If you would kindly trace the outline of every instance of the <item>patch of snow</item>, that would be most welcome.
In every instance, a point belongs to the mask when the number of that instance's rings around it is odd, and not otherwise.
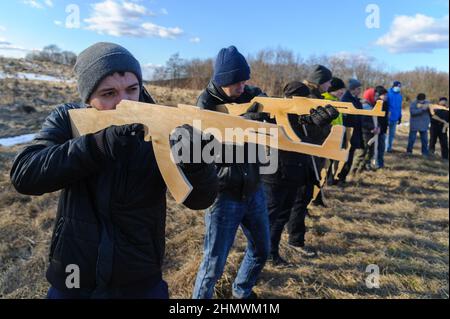
[[[19,136],[4,138],[0,138],[0,146],[9,147],[21,144],[29,143],[30,142],[35,138],[36,134],[28,134]]]
[[[0,79],[12,78],[23,79],[33,80],[37,81],[54,82],[63,82],[70,83],[75,81],[73,80],[68,80],[61,78],[59,78],[52,76],[40,74],[31,73],[19,72],[15,75],[10,74],[6,74],[2,72],[0,72]]]

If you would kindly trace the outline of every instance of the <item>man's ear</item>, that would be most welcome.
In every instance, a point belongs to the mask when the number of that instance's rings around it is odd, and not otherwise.
[[[142,86],[140,92],[140,96],[139,101],[145,103],[153,104],[157,104],[156,102],[144,86]]]

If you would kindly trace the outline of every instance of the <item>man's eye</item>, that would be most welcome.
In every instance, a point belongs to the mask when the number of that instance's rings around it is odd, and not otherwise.
[[[111,97],[115,95],[115,92],[111,91],[109,92],[107,92],[102,95],[105,97]]]

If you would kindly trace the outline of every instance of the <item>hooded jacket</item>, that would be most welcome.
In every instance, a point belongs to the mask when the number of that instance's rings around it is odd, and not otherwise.
[[[403,98],[401,94],[401,92],[395,92],[392,87],[388,92],[388,97],[389,117],[389,121],[392,122],[397,122],[402,119],[402,108]]]

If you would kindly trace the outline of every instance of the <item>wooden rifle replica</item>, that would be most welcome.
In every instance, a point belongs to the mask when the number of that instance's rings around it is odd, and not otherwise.
[[[274,137],[272,132],[277,132],[278,138],[276,147],[280,150],[295,152],[333,159],[339,161],[346,161],[348,157],[348,149],[342,149],[342,143],[345,131],[343,126],[337,126],[333,127],[330,134],[322,145],[304,143],[297,137],[291,138],[284,128],[274,124],[247,120],[243,118],[218,112],[205,110],[193,106],[181,105],[174,107],[128,101],[122,101],[115,110],[99,111],[93,108],[75,109],[69,111],[73,136],[75,137],[97,132],[112,125],[123,125],[135,123],[142,123],[145,127],[145,141],[152,141],[154,152],[159,169],[171,194],[178,203],[183,203],[192,190],[192,186],[182,171],[175,163],[169,141],[170,135],[176,128],[185,124],[193,125],[194,121],[201,121],[201,130],[207,133],[211,133],[221,143],[242,145],[246,143],[252,143],[272,147]],[[225,130],[240,128],[246,132],[240,140],[234,135],[227,134]]]
[[[448,107],[436,104],[429,104],[429,109],[432,116],[434,116],[436,115],[436,111],[439,110],[443,110],[448,112],[449,110],[449,108]]]
[[[378,117],[384,117],[386,113],[382,110],[383,106],[383,101],[377,101],[376,105],[370,110],[356,109],[352,103],[346,102],[334,101],[322,99],[314,99],[303,97],[282,98],[254,97],[249,103],[241,104],[224,104],[217,107],[217,111],[235,115],[243,115],[256,101],[259,105],[258,111],[269,114],[271,118],[275,120],[278,125],[284,128],[289,137],[293,139],[297,137],[290,124],[288,118],[288,114],[309,115],[311,110],[320,106],[333,105],[341,114]],[[326,165],[319,173],[315,166],[315,172],[319,180],[320,186],[315,187],[313,196],[314,200],[319,195],[321,188],[325,185],[327,172],[330,165]],[[339,161],[336,175],[342,171],[346,161]],[[347,149],[350,149],[350,143],[348,143]]]
[[[436,112],[438,110],[442,110],[448,112],[449,112],[449,108],[448,107],[436,104],[429,104],[429,110],[432,117],[434,119],[444,124],[443,129],[443,133],[447,133],[446,132],[449,126],[449,123],[437,115]]]
[[[383,101],[378,101],[372,110],[363,110],[355,108],[353,104],[348,102],[342,102],[319,99],[313,99],[301,97],[285,98],[272,98],[260,96],[252,99],[250,103],[236,104],[232,103],[219,105],[216,108],[217,111],[239,116],[245,114],[250,107],[256,102],[259,104],[258,112],[268,113],[272,119],[275,119],[276,123],[284,128],[289,137],[293,139],[298,138],[291,126],[288,119],[288,114],[305,115],[309,115],[311,110],[320,106],[332,105],[334,107],[342,114],[369,116],[384,116],[386,112],[382,111]]]

